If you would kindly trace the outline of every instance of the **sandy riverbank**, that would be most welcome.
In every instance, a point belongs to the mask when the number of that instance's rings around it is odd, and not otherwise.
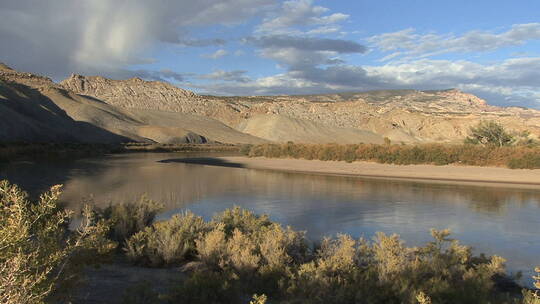
[[[468,184],[527,188],[540,189],[540,169],[535,170],[488,167],[459,166],[453,165],[440,166],[430,165],[402,165],[382,164],[370,162],[356,162],[350,163],[338,161],[328,161],[293,159],[252,158],[236,157],[218,157],[219,163],[210,164],[238,167],[314,174],[394,179],[400,179],[433,182]]]

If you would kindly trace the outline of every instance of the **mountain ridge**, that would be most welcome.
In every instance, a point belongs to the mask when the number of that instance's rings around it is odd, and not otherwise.
[[[218,96],[200,95],[161,81],[149,81],[138,78],[115,80],[100,76],[85,76],[74,74],[57,84],[47,77],[17,71],[0,62],[0,107],[6,117],[5,127],[16,131],[17,125],[31,133],[19,132],[18,137],[0,133],[0,141],[29,138],[36,139],[41,128],[66,140],[100,141],[100,136],[90,134],[77,136],[76,132],[67,136],[68,125],[84,123],[99,130],[110,141],[127,141],[171,143],[192,142],[254,143],[291,141],[309,143],[382,143],[384,136],[397,143],[462,142],[472,126],[483,120],[496,120],[513,132],[529,131],[536,139],[540,134],[540,111],[525,108],[492,106],[477,96],[453,89],[421,91],[417,90],[383,90],[310,95],[244,96]],[[34,117],[29,114],[42,106],[39,101],[47,100],[47,105],[56,109],[66,121],[54,119],[48,124],[44,112]],[[44,134],[42,139],[50,140],[51,136]],[[32,107],[31,111],[21,106]]]
[[[160,91],[155,86],[155,81],[134,82],[127,80],[116,80],[113,86],[92,85],[104,89],[92,91],[88,89],[78,92],[93,96],[116,106],[125,108],[154,109],[207,116],[220,121],[233,128],[242,131],[242,126],[251,119],[255,119],[262,125],[274,125],[272,115],[282,116],[292,120],[309,121],[335,128],[350,128],[369,131],[398,142],[459,142],[466,136],[470,127],[482,120],[497,120],[509,128],[518,132],[529,130],[536,136],[540,135],[540,111],[513,107],[504,108],[490,105],[484,100],[474,95],[454,89],[419,91],[421,90],[382,90],[311,95],[237,96],[226,97],[191,94],[185,94],[186,90],[169,85],[166,94],[161,94],[158,99],[145,99],[143,95],[136,94],[136,90]],[[60,83],[67,88],[75,89],[69,78]],[[247,132],[253,135],[268,133],[266,130],[260,131],[251,128]],[[93,78],[83,78],[86,83],[91,83]],[[260,117],[266,117],[269,121],[263,122]]]

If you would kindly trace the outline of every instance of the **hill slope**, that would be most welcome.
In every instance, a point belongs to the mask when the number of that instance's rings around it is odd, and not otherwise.
[[[478,97],[454,89],[435,91],[393,90],[319,95],[231,97],[203,96],[159,82],[136,79],[120,80],[111,80],[101,77],[89,77],[73,75],[60,84],[78,93],[95,97],[113,105],[124,108],[149,109],[201,115],[212,118],[240,131],[275,141],[284,141],[288,138],[297,138],[309,142],[320,142],[323,137],[318,126],[324,126],[328,130],[334,130],[333,141],[338,141],[351,136],[339,136],[346,129],[356,129],[362,132],[369,131],[397,142],[461,142],[467,135],[470,127],[482,120],[494,120],[500,122],[509,129],[518,132],[528,130],[535,136],[540,135],[540,111],[520,108],[506,108],[491,106]],[[278,131],[282,124],[272,119],[266,120],[276,114],[289,122],[302,120],[304,127],[293,128],[285,132]],[[316,124],[305,124],[309,121]]]
[[[88,142],[111,143],[131,141],[169,143],[201,143],[212,141],[231,143],[260,143],[266,141],[243,133],[229,127],[218,121],[205,117],[158,111],[149,111],[143,112],[131,109],[115,107],[94,97],[77,94],[53,82],[47,78],[27,73],[20,73],[1,64],[0,69],[0,141],[63,142]]]
[[[246,133],[273,141],[280,142],[292,141],[298,143],[341,143],[346,144],[361,143],[383,143],[383,137],[372,132],[353,128],[343,128],[328,126],[312,121],[293,118],[281,115],[268,115],[260,115],[249,118],[239,125],[239,130]]]
[[[540,134],[540,111],[520,108],[504,108],[491,106],[478,97],[456,90],[429,91],[393,90],[319,95],[231,97],[203,96],[159,81],[146,81],[136,78],[125,80],[113,80],[98,76],[89,77],[74,75],[58,84],[45,77],[19,72],[0,64],[0,141],[43,141],[118,142],[129,141],[166,143],[205,142],[241,143],[285,142],[289,141],[309,143],[380,143],[385,136],[396,142],[461,142],[467,135],[470,127],[483,120],[496,120],[512,131],[519,132],[528,130],[537,138]]]

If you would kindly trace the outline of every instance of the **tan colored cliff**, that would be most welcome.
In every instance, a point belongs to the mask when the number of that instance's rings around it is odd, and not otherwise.
[[[297,141],[318,142],[331,140],[328,135],[323,139],[314,135],[318,132],[325,135],[324,128],[334,130],[332,134],[340,131],[344,134],[353,129],[375,133],[381,138],[387,137],[396,142],[461,142],[468,134],[470,127],[482,120],[496,120],[517,133],[528,129],[534,136],[540,135],[540,111],[530,109],[497,107],[488,105],[486,101],[475,96],[455,89],[434,91],[398,90],[389,90],[354,93],[294,96],[268,96],[234,97],[201,96],[165,83],[153,81],[144,81],[139,79],[111,80],[101,77],[87,77],[74,75],[60,83],[64,88],[100,99],[112,105],[125,108],[149,109],[201,115],[218,120],[235,129],[256,136],[276,141],[276,134],[283,134],[281,142],[294,137]],[[373,137],[352,137],[345,142],[373,142]],[[341,141],[342,136],[333,136],[337,141]],[[290,133],[297,129],[298,136]]]
[[[266,140],[238,131],[216,120],[201,115],[187,115],[175,112],[152,111],[148,110],[142,111],[125,107],[116,107],[91,96],[74,92],[54,82],[48,78],[28,73],[18,72],[1,63],[0,68],[0,142],[80,142],[103,143],[134,142],[187,143],[221,142],[228,143],[262,143]],[[154,83],[155,87],[166,87],[166,84]],[[136,90],[129,94],[140,94]]]

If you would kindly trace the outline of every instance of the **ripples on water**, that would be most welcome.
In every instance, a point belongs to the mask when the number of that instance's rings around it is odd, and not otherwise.
[[[82,201],[90,200],[100,206],[137,199],[145,192],[150,198],[165,203],[166,211],[160,218],[165,218],[184,209],[188,209],[209,219],[215,213],[236,205],[252,210],[257,213],[267,213],[274,220],[301,230],[307,230],[309,237],[313,239],[342,232],[358,237],[371,238],[376,231],[400,234],[408,245],[418,245],[430,240],[429,228],[450,228],[456,238],[473,247],[476,253],[497,254],[507,258],[509,271],[523,271],[527,282],[533,267],[540,264],[540,190],[466,186],[298,174],[236,168],[219,167],[159,161],[166,159],[193,156],[188,154],[124,154],[95,159],[80,160],[68,162],[20,163],[1,168],[0,179],[6,178],[20,185],[34,195],[55,184],[64,184],[63,200],[70,209],[79,209]]]

